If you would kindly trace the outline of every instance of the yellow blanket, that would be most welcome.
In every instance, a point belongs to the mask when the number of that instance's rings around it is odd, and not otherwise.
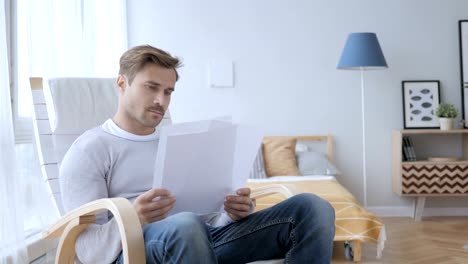
[[[301,180],[295,179],[293,180],[284,180],[280,182],[276,181],[249,182],[248,185],[251,188],[261,187],[270,184],[281,184],[288,188],[293,194],[302,193],[313,193],[330,202],[335,210],[336,218],[335,224],[336,229],[334,241],[346,241],[359,240],[363,242],[370,242],[378,244],[378,254],[379,256],[383,248],[383,244],[386,238],[385,229],[382,221],[375,215],[362,208],[352,194],[343,187],[340,183],[333,179],[327,180]],[[286,199],[282,194],[275,194],[257,199],[257,211],[270,207]]]

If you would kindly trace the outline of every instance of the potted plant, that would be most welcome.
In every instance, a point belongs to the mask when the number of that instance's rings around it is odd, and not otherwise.
[[[442,103],[437,107],[435,115],[439,118],[440,126],[441,130],[449,130],[453,129],[453,127],[454,119],[457,117],[458,113],[457,109],[455,108],[453,104],[446,103]]]

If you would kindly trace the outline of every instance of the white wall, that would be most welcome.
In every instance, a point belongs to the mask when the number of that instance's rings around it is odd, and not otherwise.
[[[468,0],[392,0],[329,0],[325,1],[289,0],[238,0],[234,1],[204,0],[175,0],[169,1],[141,0],[128,2],[128,23],[129,45],[148,44],[155,45],[183,58],[185,66],[180,70],[181,78],[177,85],[171,108],[174,121],[186,121],[230,114],[246,122],[258,125],[269,135],[332,134],[335,139],[336,163],[345,174],[338,179],[361,201],[363,197],[361,148],[360,75],[354,71],[340,71],[335,68],[349,32],[376,32],[389,66],[387,70],[365,72],[366,125],[368,162],[368,206],[408,206],[412,200],[398,197],[391,191],[391,130],[403,128],[401,80],[437,79],[441,81],[441,101],[453,102],[460,109],[461,102],[458,39],[458,20],[468,18]],[[235,63],[235,88],[222,89],[209,87],[207,76],[208,62],[213,59],[229,59]],[[468,198],[434,198],[427,202],[428,206],[464,206]]]

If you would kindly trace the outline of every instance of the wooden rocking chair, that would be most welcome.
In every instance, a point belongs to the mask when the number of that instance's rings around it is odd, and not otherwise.
[[[63,157],[68,149],[77,137],[85,131],[101,124],[116,112],[118,96],[114,78],[66,78],[71,82],[77,81],[85,85],[78,91],[58,91],[51,87],[44,87],[50,83],[41,78],[33,76],[30,80],[34,111],[33,116],[34,131],[40,164],[43,176],[46,182],[51,201],[58,212],[62,217],[43,232],[43,238],[47,239],[60,237],[56,255],[55,263],[75,263],[75,246],[76,240],[82,231],[86,229],[89,224],[96,223],[96,214],[106,211],[110,211],[117,221],[122,243],[124,262],[133,264],[146,263],[145,250],[142,229],[137,215],[131,203],[126,198],[111,198],[97,200],[84,205],[65,214],[61,200],[58,170]],[[60,120],[60,113],[55,113],[54,107],[60,102],[54,96],[65,92],[76,93],[86,93],[89,99],[99,100],[99,104],[105,104],[107,100],[101,100],[100,96],[111,98],[109,105],[99,105],[99,109],[79,109],[80,104],[66,106],[76,113],[76,120]],[[285,186],[275,184],[264,188],[252,190],[252,198],[258,198],[274,193],[281,193],[288,197],[293,195]],[[85,111],[94,118],[81,124],[79,116]],[[171,124],[171,119],[168,110],[160,125]],[[59,122],[70,122],[67,129],[61,129]],[[272,261],[260,261],[254,263],[280,263],[284,260],[274,260]]]

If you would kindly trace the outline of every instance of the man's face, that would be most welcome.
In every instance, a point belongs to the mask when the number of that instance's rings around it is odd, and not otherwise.
[[[171,95],[174,90],[176,79],[176,74],[174,69],[167,69],[155,64],[147,64],[143,69],[136,74],[131,84],[128,84],[128,77],[119,75],[118,84],[120,88],[121,103],[118,107],[122,107],[125,113],[125,117],[129,119],[128,121],[138,128],[147,129],[153,129],[160,123],[170,103]]]

